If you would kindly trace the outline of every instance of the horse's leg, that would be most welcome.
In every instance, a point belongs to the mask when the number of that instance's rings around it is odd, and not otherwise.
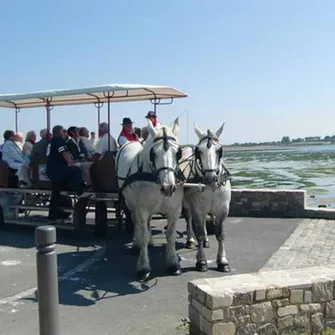
[[[207,231],[207,216],[206,219],[204,221],[204,232],[205,236],[203,246],[205,247],[203,248],[208,248],[210,247]]]
[[[192,227],[192,220],[191,211],[187,208],[183,208],[183,212],[186,222],[187,233],[186,248],[191,249],[192,249],[195,247],[195,243],[194,234]]]
[[[139,248],[139,256],[137,264],[137,278],[142,281],[147,280],[150,275],[151,269],[149,261],[148,250],[148,246],[150,238],[148,228],[148,215],[141,213],[134,213],[133,217],[135,228],[136,226],[135,233],[135,239],[136,243]]]
[[[149,247],[153,247],[154,245],[152,238],[151,220],[151,215],[148,219],[147,228],[148,226],[149,238]]]
[[[215,227],[215,232],[216,238],[218,242],[217,264],[217,270],[221,272],[230,272],[230,267],[226,257],[226,254],[224,244],[225,233],[224,232],[224,222],[228,215],[228,210],[223,210],[225,211],[221,213],[215,218],[216,222]]]
[[[132,250],[132,254],[138,256],[139,254],[139,250],[140,248],[139,244],[136,239],[137,236],[136,231],[136,226],[134,226],[134,232],[133,241]],[[151,224],[151,217],[150,217],[147,224],[149,236],[149,242],[148,246],[149,248],[153,247],[154,244],[152,238],[152,232],[150,222]]]
[[[204,224],[205,218],[199,214],[192,213],[192,223],[194,232],[198,242],[196,260],[197,260],[196,265],[196,270],[202,272],[204,272],[208,270],[207,261],[206,256],[204,250],[204,245],[205,235]]]
[[[172,275],[181,275],[182,271],[181,272],[180,261],[176,251],[176,226],[178,219],[179,221],[180,214],[180,210],[176,212],[173,212],[167,216],[167,223],[166,237],[167,241],[166,248],[166,261],[167,265],[168,273]]]

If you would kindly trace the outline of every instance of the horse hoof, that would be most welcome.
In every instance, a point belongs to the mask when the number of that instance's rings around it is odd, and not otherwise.
[[[140,269],[142,270],[138,270],[136,276],[137,276],[137,280],[141,282],[145,282],[149,279],[151,271],[151,269]]]
[[[186,244],[186,248],[189,249],[194,249],[196,247],[195,242],[191,241],[187,241]]]
[[[209,248],[210,246],[208,239],[207,241],[206,239],[203,243],[203,247],[205,248]]]
[[[179,265],[175,265],[168,267],[168,273],[169,275],[178,276],[182,274],[182,271]]]
[[[196,265],[196,270],[200,272],[206,272],[208,269],[207,262],[203,262],[203,261],[201,262],[197,262]]]
[[[225,263],[221,263],[217,265],[217,271],[222,272],[223,272],[227,273],[231,271],[229,264]]]

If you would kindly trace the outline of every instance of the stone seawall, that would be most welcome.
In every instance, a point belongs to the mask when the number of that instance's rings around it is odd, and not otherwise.
[[[304,215],[306,204],[306,191],[300,190],[282,190],[260,189],[233,189],[229,216],[261,217],[303,217]]]
[[[310,208],[306,206],[306,200],[307,194],[305,190],[284,190],[262,189],[233,189],[229,216],[242,217],[260,217],[293,218],[302,218],[335,219],[335,209],[325,208]]]
[[[300,269],[279,271],[270,271],[214,278],[194,280],[188,283],[190,331],[191,335],[257,335],[320,334],[324,328],[335,328],[335,299],[334,295],[335,273],[335,268],[321,267],[312,267]]]

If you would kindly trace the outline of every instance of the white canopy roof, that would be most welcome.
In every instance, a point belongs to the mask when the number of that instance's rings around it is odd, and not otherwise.
[[[110,96],[110,102],[137,101],[155,99],[168,99],[188,97],[186,96],[188,95],[174,88],[167,86],[140,85],[134,84],[109,84],[111,85],[98,86],[79,89],[65,90],[52,90],[20,94],[0,94],[0,107],[13,108],[21,108],[44,107],[48,100],[52,106],[87,104],[92,104],[99,101],[104,102],[108,101],[108,96]]]

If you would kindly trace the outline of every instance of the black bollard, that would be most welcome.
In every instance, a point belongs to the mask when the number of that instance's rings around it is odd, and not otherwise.
[[[55,250],[56,236],[56,229],[52,226],[42,226],[35,229],[35,236],[37,252],[37,282],[38,292],[39,314],[39,323],[40,335],[60,335],[59,322],[59,307],[57,263],[57,255]]]

